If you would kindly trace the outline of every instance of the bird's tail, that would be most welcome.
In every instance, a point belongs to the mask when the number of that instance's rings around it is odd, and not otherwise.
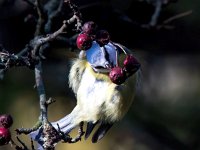
[[[58,130],[60,130],[57,128],[61,128],[59,129],[66,134],[67,134],[79,124],[76,124],[74,120],[76,117],[75,115],[77,115],[73,112],[71,112],[71,113],[67,115],[61,119],[55,122],[52,122],[53,127]]]

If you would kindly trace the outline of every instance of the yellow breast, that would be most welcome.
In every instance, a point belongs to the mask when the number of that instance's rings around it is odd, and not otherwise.
[[[77,106],[82,114],[81,118],[84,118],[85,121],[89,121],[106,120],[109,122],[113,122],[121,119],[126,113],[130,107],[134,97],[135,93],[135,84],[136,78],[133,74],[126,82],[120,85],[116,85],[110,81],[108,74],[94,72],[91,66],[86,60],[82,60],[78,59],[74,63],[70,72],[69,78],[69,82],[72,88],[77,95]]]

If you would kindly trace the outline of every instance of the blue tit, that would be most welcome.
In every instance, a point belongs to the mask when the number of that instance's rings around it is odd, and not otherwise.
[[[127,78],[125,82],[119,85],[116,84],[111,81],[109,75],[110,69],[118,65],[122,65],[127,53],[131,53],[128,49],[123,46],[118,44],[116,45],[110,42],[106,45],[100,47],[98,43],[94,41],[91,48],[83,53],[86,53],[73,61],[69,74],[69,85],[72,89],[75,94],[77,101],[75,108],[66,116],[58,121],[51,123],[58,130],[57,123],[62,131],[67,134],[68,133],[82,122],[87,122],[85,136],[86,140],[90,135],[97,124],[99,124],[97,129],[92,136],[92,142],[95,143],[104,137],[107,132],[112,126],[115,123],[122,119],[129,109],[134,99],[136,88],[137,78],[138,76],[136,72]],[[138,62],[133,69],[137,70],[140,68],[140,64]],[[36,140],[38,136],[35,135],[31,137]]]

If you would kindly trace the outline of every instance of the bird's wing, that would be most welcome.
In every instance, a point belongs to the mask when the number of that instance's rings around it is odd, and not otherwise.
[[[85,140],[89,137],[94,128],[98,123],[99,122],[92,123],[94,122],[88,122],[87,125],[85,136]]]
[[[112,126],[114,124],[110,123],[104,123],[102,122],[101,124],[94,134],[92,138],[92,142],[95,143],[102,139],[108,131]]]

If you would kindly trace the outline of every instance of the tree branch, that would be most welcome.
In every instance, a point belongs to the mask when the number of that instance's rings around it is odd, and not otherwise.
[[[17,134],[28,134],[41,128],[42,134],[42,141],[43,145],[42,146],[46,149],[54,149],[56,143],[62,140],[62,136],[51,124],[48,120],[48,105],[54,102],[51,98],[47,99],[45,88],[42,75],[42,55],[44,47],[44,44],[48,44],[49,42],[54,40],[61,34],[66,32],[66,29],[70,23],[71,24],[75,22],[76,30],[80,30],[82,25],[81,14],[77,6],[75,5],[69,0],[64,1],[66,3],[69,5],[73,13],[73,16],[67,20],[63,21],[63,25],[56,31],[51,34],[46,35],[42,35],[44,30],[44,26],[47,17],[51,19],[55,17],[61,10],[63,4],[63,0],[61,0],[60,4],[56,10],[49,14],[45,12],[44,8],[41,3],[41,0],[36,0],[34,4],[29,0],[24,0],[28,3],[33,4],[36,8],[39,17],[37,23],[34,38],[26,45],[24,49],[17,54],[12,54],[7,51],[2,47],[0,49],[0,71],[3,72],[14,66],[26,66],[34,68],[36,86],[39,98],[40,108],[40,114],[38,123],[32,128],[26,129],[24,128],[16,129]],[[72,139],[68,135],[64,138],[69,142],[75,142],[79,141],[84,133],[83,130],[83,123],[81,123],[80,126],[79,134],[76,138]],[[25,144],[19,139],[18,140],[24,147],[16,147],[16,149],[28,150]],[[46,15],[51,15],[49,16],[46,17]],[[32,148],[33,150],[33,145]]]
[[[38,63],[35,67],[35,77],[36,85],[39,97],[40,105],[40,110],[41,112],[39,120],[40,118],[40,121],[45,121],[46,123],[47,119],[47,109],[46,100],[47,102],[46,95],[44,85],[42,75],[42,66],[40,61],[39,64]]]
[[[53,19],[57,17],[61,12],[63,7],[64,1],[62,0],[60,0],[60,2],[57,0],[52,0],[50,4],[50,2],[45,5],[46,7],[44,8],[48,8],[48,18],[44,28],[45,32],[48,33],[51,31],[52,23]],[[56,4],[59,3],[59,5],[55,8],[57,9],[52,9],[56,6],[54,6],[56,2]]]

